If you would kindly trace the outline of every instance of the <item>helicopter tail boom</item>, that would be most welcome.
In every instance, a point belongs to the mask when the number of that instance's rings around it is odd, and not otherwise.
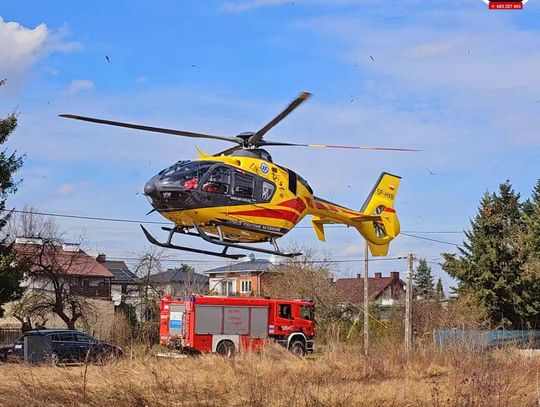
[[[394,208],[394,203],[401,177],[384,172],[380,176],[374,187],[364,203],[360,211],[354,211],[331,203],[319,198],[315,198],[314,207],[312,211],[312,225],[319,239],[325,241],[324,224],[344,224],[356,228],[367,241],[371,252],[373,256],[384,256],[388,253],[389,243],[400,233],[400,224]]]

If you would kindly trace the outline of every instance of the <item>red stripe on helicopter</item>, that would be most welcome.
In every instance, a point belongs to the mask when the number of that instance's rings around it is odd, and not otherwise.
[[[283,206],[288,207],[294,209],[299,212],[302,213],[306,210],[306,206],[301,198],[295,198],[278,204],[278,206]]]
[[[384,211],[385,212],[389,212],[394,213],[396,212],[395,209],[387,207],[386,207]]]
[[[300,217],[298,215],[292,212],[287,210],[273,209],[259,209],[257,210],[249,210],[241,211],[229,212],[230,215],[251,216],[258,217],[270,218],[287,220],[292,223],[296,223]]]

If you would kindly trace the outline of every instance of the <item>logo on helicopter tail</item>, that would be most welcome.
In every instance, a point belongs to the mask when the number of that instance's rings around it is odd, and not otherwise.
[[[519,10],[523,9],[523,5],[530,0],[508,0],[504,1],[500,0],[483,0],[484,3],[488,4],[489,10]]]

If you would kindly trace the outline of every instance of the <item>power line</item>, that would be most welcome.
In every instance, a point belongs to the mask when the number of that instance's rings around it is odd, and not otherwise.
[[[330,259],[328,260],[298,261],[289,261],[284,264],[288,265],[315,264],[349,263],[364,262],[364,259],[354,259],[334,260]],[[214,261],[182,259],[161,259],[161,262],[189,263],[208,264],[222,264],[225,262],[216,260]],[[367,259],[368,262],[383,261],[391,261],[402,260],[406,258],[404,255],[399,257],[389,258],[371,258]],[[110,258],[111,261],[120,260],[125,260],[129,261],[134,260],[140,260],[136,257],[130,257],[114,256]]]
[[[3,212],[10,212],[22,214],[29,214],[54,217],[76,219],[99,221],[123,223],[151,224],[158,225],[170,225],[172,222],[142,220],[118,218],[81,215],[75,215],[47,212],[18,210],[14,208],[12,209],[4,209]],[[400,232],[405,235],[408,233],[431,234],[461,234],[465,232],[461,231],[406,231],[408,230]],[[349,226],[343,225],[328,225],[325,227],[334,228],[346,228]],[[295,226],[296,229],[311,229],[311,226]],[[439,242],[457,245],[453,243],[439,241]],[[417,236],[407,235],[411,237],[415,237]],[[431,240],[427,238],[422,238],[426,240]],[[434,241],[438,240],[432,239]]]
[[[418,236],[411,234],[403,232],[401,232],[402,235],[413,238],[420,239],[428,241],[436,242],[438,243],[450,245],[457,247],[461,247],[462,245],[451,242],[435,239]]]

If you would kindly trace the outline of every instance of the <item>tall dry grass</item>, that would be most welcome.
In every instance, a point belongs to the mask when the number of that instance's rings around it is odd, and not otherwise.
[[[115,364],[99,366],[59,367],[14,365],[10,364],[0,366],[0,405],[5,406],[196,406],[479,406],[538,406],[538,373],[540,369],[540,360],[521,356],[511,351],[472,353],[464,349],[441,352],[426,346],[405,356],[400,346],[374,346],[369,357],[364,357],[360,348],[336,343],[327,346],[323,352],[306,359],[295,358],[277,346],[271,346],[260,354],[242,354],[230,360],[211,355],[181,359],[161,359],[134,352],[134,358],[127,357]]]

